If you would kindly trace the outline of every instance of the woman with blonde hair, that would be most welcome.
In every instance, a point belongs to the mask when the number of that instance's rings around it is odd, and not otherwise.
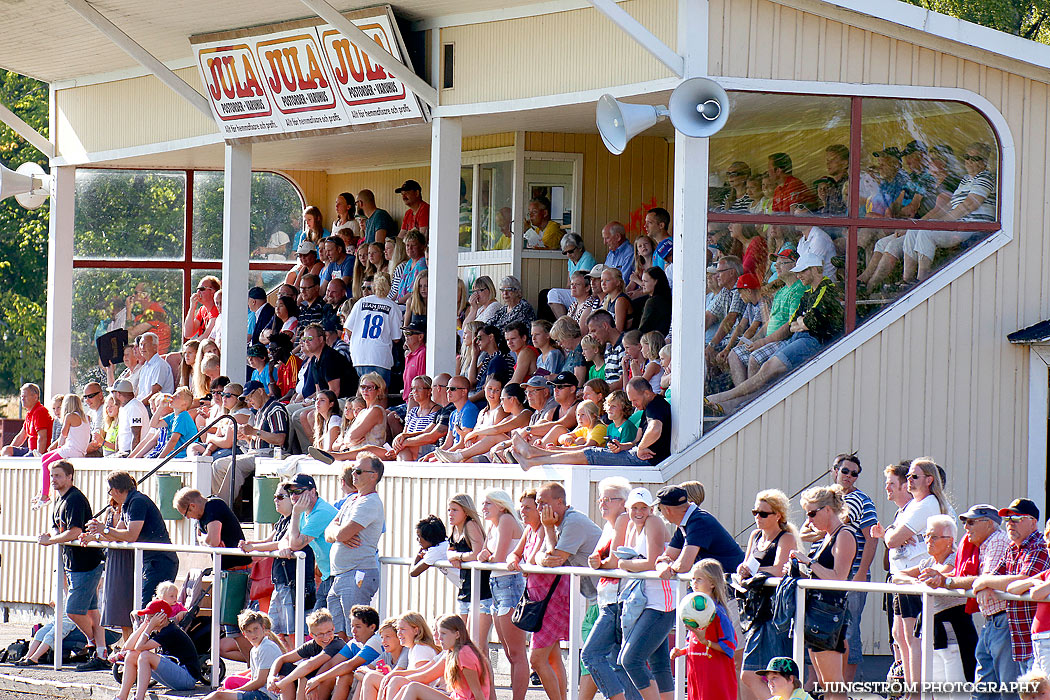
[[[678,485],[685,490],[689,501],[699,507],[705,502],[706,493],[704,485],[698,481],[686,481]]]
[[[312,204],[303,209],[303,231],[297,235],[294,245],[293,250],[297,249],[300,243],[305,240],[318,244],[330,235],[329,231],[323,227],[323,215],[320,209]]]
[[[395,669],[385,675],[377,671],[371,671],[366,673],[362,682],[359,700],[389,700],[394,696],[387,691],[390,687],[390,679],[407,676],[430,664],[441,651],[425,618],[417,612],[410,611],[401,615],[397,620],[395,627],[399,641],[408,651],[408,666],[404,669]]]
[[[483,321],[472,320],[463,323],[463,333],[460,352],[457,364],[457,374],[462,374],[470,379],[468,372],[472,369],[476,368],[476,357],[479,351],[475,344],[475,339],[478,332],[486,326]],[[471,378],[471,385],[475,383]]]
[[[418,275],[413,285],[412,291],[406,302],[405,321],[408,323],[419,321],[426,322],[429,284],[429,275],[427,270],[423,270]]]
[[[217,343],[212,339],[202,339],[199,343],[196,354],[192,375],[192,381],[190,386],[196,398],[202,398],[210,395],[210,380],[205,375],[203,369],[203,365],[206,358],[210,355],[215,355],[218,360],[219,349]]]
[[[340,436],[334,441],[331,452],[312,445],[308,450],[310,456],[330,465],[333,461],[355,459],[361,452],[369,452],[384,456],[387,452],[382,449],[387,437],[386,412],[382,405],[382,400],[386,393],[387,383],[378,373],[370,372],[360,378],[359,395],[365,402],[365,408],[358,412],[348,426],[345,415]]]
[[[73,459],[85,457],[91,438],[90,422],[85,412],[80,396],[76,394],[64,395],[60,411],[62,426],[61,432],[56,440],[50,445],[48,450],[41,458],[41,472],[42,484],[39,496],[32,499],[33,506],[38,507],[48,503],[50,499],[50,464],[63,459]]]
[[[366,277],[374,276],[378,269],[376,265],[373,263],[369,254],[372,245],[363,241],[358,246],[356,251],[352,283],[352,298],[356,300],[366,296],[363,292],[363,284]],[[382,250],[379,246],[379,257],[382,258]]]
[[[633,308],[630,297],[625,293],[625,286],[621,271],[614,267],[606,267],[601,274],[601,289],[603,294],[601,308],[609,312],[613,316],[616,329],[622,334],[632,327],[633,313]]]
[[[837,484],[829,487],[813,487],[803,492],[800,501],[807,518],[807,524],[824,534],[823,539],[818,543],[810,556],[797,549],[790,553],[791,558],[809,566],[813,578],[818,579],[843,581],[848,579],[859,541],[857,531],[850,525],[844,523],[846,513],[843,488]],[[825,686],[831,683],[843,683],[844,677],[846,627],[843,623],[835,648],[830,650],[811,649],[811,657],[820,683]],[[845,593],[840,591],[813,591],[812,598],[845,611]],[[845,693],[825,693],[826,700],[845,700]]]
[[[180,363],[176,378],[176,386],[191,386],[195,362],[201,341],[197,339],[192,339],[184,342],[180,353]]]
[[[404,239],[400,238],[388,238],[384,244],[384,253],[387,263],[386,268],[380,270],[386,272],[393,280],[395,271],[402,263],[407,262],[409,258],[405,244]]]
[[[511,667],[511,687],[515,700],[523,699],[528,686],[529,665],[526,653],[526,633],[511,622],[512,614],[525,589],[524,578],[520,572],[493,571],[490,578],[491,602],[489,611],[495,626],[498,638],[503,647]],[[523,526],[515,504],[509,493],[500,489],[490,489],[483,492],[482,514],[490,526],[483,549],[476,556],[477,561],[505,563],[522,536]],[[481,637],[480,641],[487,640],[487,634]]]
[[[447,507],[448,531],[448,561],[456,568],[462,568],[462,562],[475,560],[484,548],[486,537],[484,521],[479,513],[471,496],[465,493],[458,493],[449,499]],[[483,571],[481,578],[481,590],[477,593],[480,600],[481,617],[479,621],[480,636],[478,640],[487,640],[492,621],[491,615],[492,597],[490,586],[490,571]],[[469,625],[469,614],[471,598],[471,571],[462,569],[460,589],[457,594],[457,611],[462,620]]]
[[[744,582],[760,573],[775,577],[782,576],[791,552],[798,548],[800,541],[798,533],[789,520],[790,502],[786,494],[776,488],[758,492],[752,512],[756,527],[749,538],[744,561],[737,569],[737,574]],[[763,587],[749,592],[748,607],[752,613],[749,626],[745,632],[741,683],[750,691],[753,698],[763,698],[766,692],[765,681],[756,672],[766,669],[770,659],[791,654],[789,639],[776,631],[772,623],[773,588]]]
[[[229,456],[233,453],[233,429],[228,421],[223,421],[214,427],[212,432],[205,435],[203,441],[191,444],[187,449],[188,456],[206,455],[216,459]],[[252,413],[241,395],[243,391],[243,385],[236,383],[230,383],[224,387],[220,396],[221,402],[219,406],[218,415],[233,415],[239,425],[245,425],[249,420]]]
[[[457,313],[457,330],[462,329],[466,317],[469,310],[469,304],[468,300],[469,296],[465,283],[461,278],[457,278],[457,301],[456,305]]]
[[[477,278],[473,283],[471,293],[468,298],[469,309],[465,317],[464,323],[478,321],[484,325],[490,323],[501,306],[497,296],[495,284],[489,276],[484,275]]]

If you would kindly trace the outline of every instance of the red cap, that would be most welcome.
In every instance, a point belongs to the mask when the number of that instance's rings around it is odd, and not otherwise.
[[[142,610],[135,611],[135,616],[149,616],[161,612],[165,613],[168,618],[171,618],[173,615],[171,606],[166,602],[162,600],[153,600]]]
[[[761,287],[761,283],[757,277],[752,273],[744,273],[738,277],[735,287],[737,289],[758,289]]]

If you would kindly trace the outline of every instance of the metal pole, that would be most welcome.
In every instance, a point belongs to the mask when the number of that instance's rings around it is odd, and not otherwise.
[[[53,667],[55,671],[61,670],[63,650],[63,631],[65,611],[65,574],[62,557],[62,544],[55,548],[56,554],[55,581],[55,598],[56,602],[55,613],[55,638],[53,648],[54,656]]]
[[[233,426],[233,441],[232,446],[231,461],[229,469],[230,485],[230,495],[229,504],[231,509],[233,509],[235,496],[234,489],[236,478],[237,444],[237,422],[234,418],[232,422]]]
[[[805,661],[804,628],[805,620],[805,604],[806,592],[799,581],[796,590],[796,605],[795,618],[792,631],[793,635],[793,642],[792,655],[794,660],[798,666],[800,673],[804,675]]]
[[[296,647],[302,646],[304,639],[305,613],[305,585],[306,577],[305,554],[301,551],[295,553],[296,559],[296,563],[295,584],[296,588],[295,605],[295,641]]]
[[[687,632],[677,612],[678,607],[684,597],[689,593],[690,587],[688,583],[679,578],[675,581],[675,608],[676,612],[675,633],[676,646],[688,648]],[[685,678],[686,674],[686,656],[682,655],[675,660],[674,675],[674,693],[673,700],[686,700]]]
[[[932,680],[933,634],[934,615],[932,609],[933,596],[924,591],[921,595],[922,606],[921,617],[921,640],[920,697],[924,699],[931,696],[925,689],[925,684]]]
[[[135,610],[140,610],[144,608],[143,593],[141,583],[143,580],[143,571],[144,553],[142,549],[134,549],[134,590],[133,597]]]
[[[212,569],[213,575],[212,598],[212,613],[210,659],[211,667],[211,687],[214,689],[218,687],[219,666],[219,653],[222,611],[222,598],[221,555],[215,552],[212,557],[213,562]]]
[[[480,617],[481,616],[480,605],[481,571],[475,568],[469,568],[468,574],[470,578],[471,585],[470,606],[469,610],[470,632],[471,637],[482,651],[487,654],[487,650],[485,647],[487,640],[480,639],[481,624]]]
[[[378,590],[378,609],[380,613],[380,618],[383,620],[390,618],[389,605],[389,595],[386,586],[381,582],[388,580],[384,573],[389,565],[384,562],[380,562],[379,566],[380,580],[381,583]]]
[[[569,700],[578,700],[579,696],[581,635],[583,615],[581,608],[581,601],[586,600],[582,597],[581,588],[581,578],[574,574],[569,574],[570,596],[570,606],[568,672],[569,682],[568,694]],[[560,581],[556,582],[560,585]]]

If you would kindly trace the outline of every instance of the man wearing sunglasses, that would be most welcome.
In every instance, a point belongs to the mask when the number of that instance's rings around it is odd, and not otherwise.
[[[385,526],[385,512],[382,500],[376,490],[384,472],[384,464],[379,458],[369,453],[363,453],[358,457],[353,473],[353,485],[357,491],[356,497],[348,498],[324,532],[324,539],[332,544],[330,564],[334,579],[327,600],[337,633],[344,639],[350,630],[350,611],[356,605],[369,605],[379,586],[378,543]]]
[[[232,478],[233,507],[246,480],[255,473],[255,457],[259,455],[270,455],[273,448],[287,449],[290,421],[286,408],[269,394],[261,382],[252,379],[245,385],[241,396],[253,411],[249,423],[239,428],[238,432],[249,439],[249,454],[237,455],[235,474],[231,474],[232,457],[223,457],[214,461],[212,465],[212,493],[225,500],[229,500],[231,495],[230,484]]]
[[[337,509],[318,495],[315,479],[307,474],[301,473],[283,485],[292,505],[292,515],[286,535],[288,547],[293,550],[301,550],[308,546],[313,551],[316,565],[321,574],[321,583],[317,586],[315,610],[323,608],[327,605],[327,597],[333,582],[330,565],[331,544],[324,539],[324,531],[337,515]]]
[[[987,590],[1005,591],[1023,593],[1027,591],[1009,585],[1021,580],[1031,578],[1050,569],[1050,554],[1039,526],[1039,510],[1033,501],[1026,498],[1019,498],[997,512],[1005,523],[1010,544],[1001,563],[993,573],[979,576],[973,583],[972,587],[975,593]],[[1007,600],[1006,608],[1013,658],[1021,675],[1033,669],[1033,655],[1032,627],[1035,617],[1036,603]],[[1016,678],[1001,678],[1000,680],[1013,680]]]
[[[104,411],[105,393],[101,386],[98,382],[90,382],[84,387],[83,401],[90,425],[92,439],[87,447],[85,457],[102,457],[102,445],[104,441]]]
[[[187,314],[183,323],[183,336],[185,341],[195,337],[203,337],[205,329],[213,319],[218,316],[219,311],[215,303],[215,293],[221,289],[221,283],[216,276],[209,275],[202,278],[196,290],[190,297]]]

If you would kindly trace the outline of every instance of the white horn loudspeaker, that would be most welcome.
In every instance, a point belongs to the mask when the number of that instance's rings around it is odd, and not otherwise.
[[[0,201],[13,195],[21,206],[30,210],[36,209],[43,205],[50,194],[50,178],[37,163],[30,162],[22,164],[15,172],[0,164]]]
[[[631,138],[654,125],[662,117],[669,117],[676,130],[687,136],[701,138],[709,137],[718,132],[725,124],[729,114],[729,101],[727,93],[718,83],[706,78],[696,77],[684,81],[672,93],[668,106],[640,105],[620,102],[607,93],[598,100],[596,111],[596,123],[603,141],[609,151],[615,154],[621,154]]]

